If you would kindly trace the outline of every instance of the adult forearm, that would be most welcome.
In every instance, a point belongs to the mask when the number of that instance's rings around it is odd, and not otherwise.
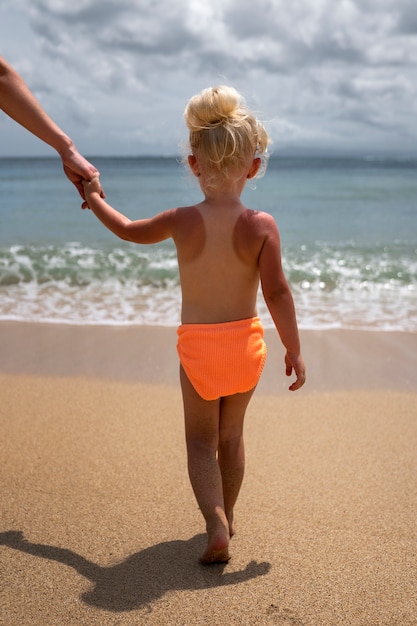
[[[64,153],[72,147],[72,141],[53,121],[44,111],[23,80],[11,66],[2,61],[0,67],[0,107],[7,115],[60,153]]]

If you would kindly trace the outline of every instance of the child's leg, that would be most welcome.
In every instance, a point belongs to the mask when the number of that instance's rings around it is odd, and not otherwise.
[[[254,391],[253,389],[248,392],[222,398],[220,408],[220,421],[218,455],[218,459],[222,476],[223,492],[225,511],[229,524],[230,537],[234,534],[233,521],[233,511],[243,480],[245,465],[245,456],[243,430],[245,412]]]
[[[219,418],[220,400],[210,401],[203,400],[197,393],[181,367],[180,374],[184,406],[185,426],[189,477],[198,503],[206,522],[208,537],[207,547],[201,558],[202,563],[227,562],[230,558],[228,553],[229,533],[229,527],[224,507],[222,477],[217,459],[217,451],[219,440]]]

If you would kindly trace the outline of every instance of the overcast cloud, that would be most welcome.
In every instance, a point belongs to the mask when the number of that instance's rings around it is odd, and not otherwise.
[[[414,0],[199,0],[0,0],[0,53],[17,68],[50,115],[69,133],[83,153],[90,155],[177,154],[179,143],[187,138],[182,113],[188,98],[206,86],[227,82],[237,87],[265,121],[273,139],[276,154],[325,148],[340,151],[417,153],[417,8]],[[1,115],[0,120],[0,156],[52,153],[49,149]]]

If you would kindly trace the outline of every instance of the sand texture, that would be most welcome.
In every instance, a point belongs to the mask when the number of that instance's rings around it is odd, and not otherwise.
[[[180,626],[274,625],[279,626],[417,626],[417,336],[393,333],[335,332],[303,333],[304,355],[307,363],[309,384],[295,395],[286,391],[282,350],[272,333],[267,333],[269,355],[264,377],[248,409],[246,424],[247,469],[236,511],[236,534],[231,543],[232,560],[226,565],[203,567],[197,560],[205,545],[204,525],[188,481],[174,329],[157,328],[117,329],[0,323],[0,494],[0,626],[129,626],[133,625]]]

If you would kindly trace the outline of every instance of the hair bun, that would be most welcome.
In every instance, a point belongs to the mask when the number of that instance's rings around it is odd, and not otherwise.
[[[242,103],[242,99],[239,93],[233,87],[223,86],[218,86],[205,89],[197,96],[193,97],[188,104],[186,111],[186,117],[187,125],[190,130],[200,130],[223,125],[228,122],[233,120],[236,116]]]

